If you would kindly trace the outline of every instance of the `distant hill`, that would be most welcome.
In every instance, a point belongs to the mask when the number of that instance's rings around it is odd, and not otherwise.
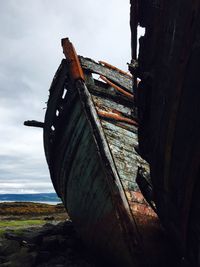
[[[0,194],[0,201],[22,201],[35,202],[33,201],[41,202],[61,202],[61,201],[60,197],[59,199],[56,193],[40,193],[36,194]]]

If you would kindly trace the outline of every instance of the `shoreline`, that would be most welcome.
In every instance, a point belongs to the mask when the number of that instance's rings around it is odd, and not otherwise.
[[[13,220],[19,221],[18,220],[33,220],[37,219],[49,221],[62,221],[68,219],[69,219],[69,217],[62,203],[57,203],[53,205],[48,203],[34,202],[23,202],[19,201],[13,202],[14,201],[10,202],[0,202],[0,221],[2,220],[6,221]]]
[[[21,201],[15,200],[17,201],[9,200],[0,200],[0,204],[3,203],[37,203],[53,205],[62,204],[62,202],[60,201]]]
[[[57,266],[62,267],[94,267],[95,265],[91,257],[90,253],[83,245],[76,233],[73,224],[70,220],[68,215],[62,204],[52,205],[43,203],[25,202],[18,201],[16,202],[0,202],[0,266],[5,267],[53,267]]]

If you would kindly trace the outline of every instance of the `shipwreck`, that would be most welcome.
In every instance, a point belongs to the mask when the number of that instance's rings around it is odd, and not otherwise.
[[[153,264],[158,263],[162,258],[164,251],[159,247],[163,233],[157,216],[155,212],[155,205],[152,200],[148,204],[141,193],[136,181],[139,167],[140,173],[147,178],[145,186],[149,176],[149,165],[137,152],[138,142],[137,138],[138,128],[137,118],[133,116],[133,109],[132,76],[105,62],[96,62],[91,59],[78,56],[71,42],[67,38],[62,40],[63,51],[65,55],[55,75],[49,91],[49,98],[44,123],[33,121],[26,121],[25,125],[43,127],[45,153],[52,181],[57,194],[62,200],[79,234],[87,247],[105,263],[109,263],[115,266],[147,266],[147,262]],[[148,260],[142,256],[146,254]],[[140,179],[139,184],[144,186]]]
[[[199,101],[200,97],[199,63],[200,55],[200,30],[199,26],[200,12],[200,1],[180,0],[170,1],[160,0],[150,1],[131,0],[132,53],[133,57],[130,70],[135,75],[135,79],[140,78],[141,82],[135,87],[135,105],[137,106],[139,125],[138,135],[139,139],[139,154],[150,164],[151,182],[153,190],[152,199],[156,205],[157,213],[171,240],[176,246],[177,252],[183,263],[189,266],[200,266],[199,248],[200,232],[199,194],[200,190],[200,145],[199,141],[200,125],[199,115],[200,111]],[[136,62],[137,40],[137,34],[138,24],[145,29],[145,35],[140,40],[138,60]]]
[[[44,136],[44,149],[52,181],[57,194],[62,200],[80,236],[85,244],[101,262],[115,266],[195,266],[200,266],[199,247],[200,234],[199,197],[199,181],[200,159],[199,134],[200,130],[199,115],[200,108],[199,101],[200,88],[199,73],[199,21],[200,1],[131,0],[132,61],[129,66],[132,76],[105,62],[97,61],[77,55],[72,43],[66,38],[62,40],[63,51],[65,56],[56,73],[49,91],[49,98],[44,122],[28,121],[24,124],[43,128]],[[145,35],[139,39],[139,53],[137,57],[138,25],[145,28]]]

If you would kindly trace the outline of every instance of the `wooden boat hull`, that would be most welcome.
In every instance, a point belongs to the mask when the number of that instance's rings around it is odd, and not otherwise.
[[[120,212],[114,202],[118,202],[120,206],[121,204],[116,192],[115,200],[111,192],[109,184],[114,178],[108,167],[106,167],[101,154],[98,148],[91,124],[84,109],[77,89],[68,87],[67,98],[69,105],[65,107],[57,125],[55,125],[55,112],[60,104],[60,94],[58,94],[58,99],[52,94],[53,100],[55,104],[55,109],[51,104],[46,114],[44,133],[44,144],[53,183],[58,194],[63,201],[80,235],[89,248],[93,248],[108,261],[107,254],[119,265],[124,264],[124,266],[137,266],[136,259],[129,248],[129,243],[137,242],[136,235],[130,234],[134,231],[134,225],[129,222],[129,229],[130,235],[125,238],[126,234],[118,218]],[[58,132],[53,137],[52,128],[53,124],[56,130],[60,124]],[[131,235],[133,239],[125,242],[126,238],[131,239]],[[128,216],[126,212],[127,220],[131,220]],[[134,244],[135,248],[139,244]],[[52,141],[55,145],[51,146]],[[62,66],[61,68],[61,77],[62,75]]]
[[[169,251],[165,244],[161,249],[160,244],[165,238],[157,216],[144,199],[135,181],[137,174],[138,166],[142,166],[148,173],[148,165],[141,158],[134,149],[137,144],[137,124],[132,117],[132,97],[130,97],[130,91],[132,87],[132,82],[130,77],[96,63],[91,60],[80,57],[81,65],[84,71],[85,81],[81,79],[74,80],[71,73],[69,60],[63,60],[55,76],[51,86],[44,125],[44,148],[53,184],[57,193],[61,198],[83,241],[89,249],[98,255],[98,259],[116,266],[155,266],[165,261]],[[113,87],[93,78],[93,73],[103,75],[123,89],[116,93]]]

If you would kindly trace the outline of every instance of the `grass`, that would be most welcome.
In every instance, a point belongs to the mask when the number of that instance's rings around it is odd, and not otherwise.
[[[42,225],[46,223],[46,221],[42,220],[12,220],[8,221],[0,221],[0,238],[1,236],[2,238],[7,231],[9,227],[9,230],[12,230],[12,232],[18,235],[22,234],[24,229],[28,227],[34,226],[38,226]]]
[[[26,227],[34,225],[41,225],[45,223],[45,221],[43,220],[11,220],[7,221],[0,221],[0,228],[11,227],[11,228],[20,227]]]
[[[12,229],[12,233],[13,233],[20,236],[21,235],[23,234],[24,228],[14,228],[16,229]],[[2,237],[4,237],[6,232],[7,232],[7,229],[2,229],[4,228],[0,229],[0,237],[4,238]]]

